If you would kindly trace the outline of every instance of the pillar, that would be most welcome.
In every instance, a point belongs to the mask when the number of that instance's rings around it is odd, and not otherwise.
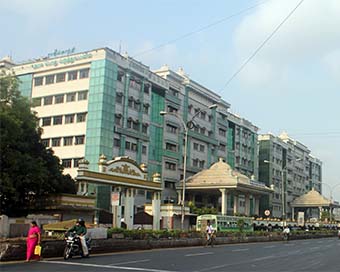
[[[113,221],[112,226],[118,228],[122,227],[121,226],[121,221],[122,213],[121,194],[122,190],[121,187],[114,187],[112,191],[112,193],[114,193],[118,194],[118,199],[113,199],[113,195],[111,195],[111,206],[113,217]],[[116,196],[117,198],[117,195]]]
[[[248,216],[250,215],[250,198],[249,194],[246,194],[245,197],[245,215]]]
[[[238,195],[234,194],[234,205],[233,209],[234,215],[238,213]]]
[[[178,201],[178,205],[181,205],[182,201],[182,190],[177,190]]]
[[[222,189],[218,190],[222,193],[221,202],[221,214],[223,215],[227,215],[227,190],[225,189]]]
[[[153,230],[159,230],[160,228],[160,220],[161,218],[160,213],[161,193],[159,192],[153,192],[152,206],[153,222]]]
[[[126,223],[127,227],[127,229],[133,229],[134,208],[135,189],[129,188],[127,188],[125,194],[125,198],[124,217],[124,222]]]
[[[291,218],[293,222],[295,219],[294,213],[295,215],[294,207],[292,207],[292,218]]]
[[[259,208],[260,198],[258,197],[254,197],[255,203],[254,207],[255,206],[254,212],[257,216],[261,215],[259,213]]]

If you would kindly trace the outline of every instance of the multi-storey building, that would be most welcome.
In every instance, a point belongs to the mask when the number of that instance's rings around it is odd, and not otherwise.
[[[314,157],[310,154],[311,151],[303,144],[289,137],[285,132],[279,136],[275,136],[270,134],[259,135],[259,180],[274,188],[274,193],[271,199],[264,200],[261,204],[262,210],[272,207],[272,215],[275,217],[292,217],[290,204],[294,199],[306,193],[313,187],[321,193],[321,185],[322,179],[321,170],[322,162]]]
[[[257,127],[246,120],[229,112],[230,105],[217,94],[189,78],[183,71],[173,72],[166,66],[154,72],[147,66],[126,55],[119,54],[108,48],[101,48],[76,54],[73,50],[56,51],[44,58],[18,64],[14,64],[8,59],[1,61],[3,68],[11,68],[21,81],[20,88],[21,93],[30,98],[39,118],[39,125],[43,128],[42,141],[47,148],[52,148],[61,161],[66,173],[76,176],[79,159],[86,158],[90,163],[90,169],[96,170],[99,157],[102,153],[108,158],[119,156],[128,156],[140,164],[147,164],[149,176],[156,172],[161,174],[165,189],[163,195],[163,201],[176,201],[175,185],[183,176],[183,128],[176,118],[162,117],[159,111],[176,112],[186,122],[191,120],[195,114],[199,113],[193,121],[195,125],[188,130],[187,172],[188,176],[208,167],[222,157],[234,168],[247,175],[257,177]],[[90,186],[80,183],[79,192],[90,194],[97,194],[97,206],[108,209],[110,202],[108,186]],[[149,196],[142,190],[137,191],[142,199]],[[211,104],[216,104],[218,108],[208,109]]]

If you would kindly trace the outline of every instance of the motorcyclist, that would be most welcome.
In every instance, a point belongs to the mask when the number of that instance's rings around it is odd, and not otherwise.
[[[83,218],[79,218],[76,222],[76,226],[75,224],[72,228],[68,229],[67,233],[73,233],[75,232],[78,236],[80,240],[82,248],[83,253],[83,257],[89,257],[89,254],[88,249],[86,243],[85,236],[87,232],[87,228],[86,228],[84,219]]]

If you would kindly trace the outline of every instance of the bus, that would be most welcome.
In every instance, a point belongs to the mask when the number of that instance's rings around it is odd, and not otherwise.
[[[248,217],[231,216],[227,215],[204,214],[197,217],[196,226],[196,230],[204,232],[206,230],[207,222],[209,221],[212,226],[215,230],[223,232],[224,231],[237,231],[239,230],[238,223],[239,220],[243,220],[244,223],[243,230],[247,232],[253,231],[253,219]]]

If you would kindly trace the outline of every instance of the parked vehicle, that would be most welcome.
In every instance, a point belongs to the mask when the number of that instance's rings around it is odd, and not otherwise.
[[[80,239],[78,235],[74,232],[72,233],[67,233],[65,237],[66,244],[65,247],[63,256],[65,260],[66,260],[75,256],[80,255],[78,256],[84,257]],[[91,239],[86,239],[86,243],[89,251],[89,253],[91,249],[90,247]]]

